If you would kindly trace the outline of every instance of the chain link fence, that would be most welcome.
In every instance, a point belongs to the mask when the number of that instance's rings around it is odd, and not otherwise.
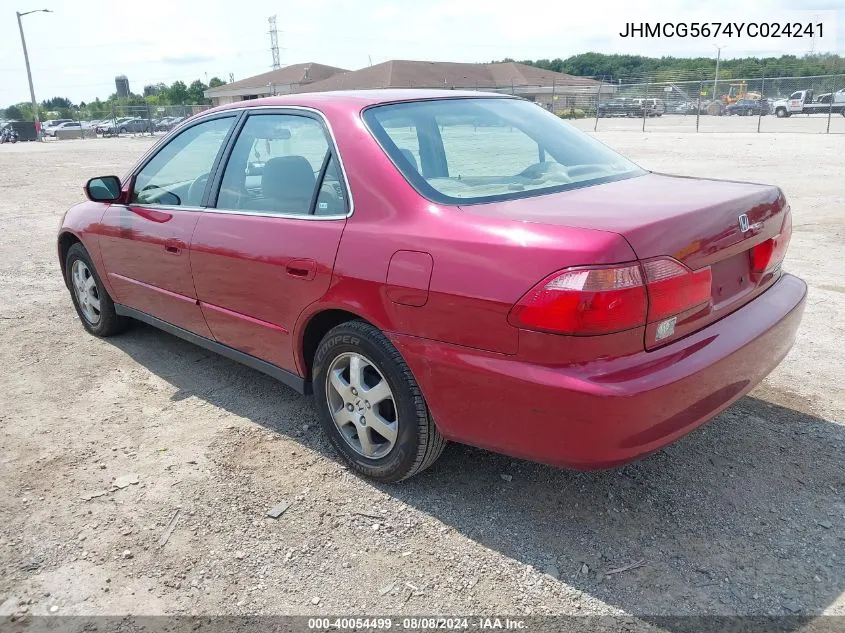
[[[618,82],[611,84],[612,91],[596,91],[597,105],[592,129],[610,131],[709,132],[780,132],[803,133],[845,133],[845,74],[805,77],[790,77],[707,80]]]
[[[446,88],[510,94],[527,99],[584,129],[599,131],[679,132],[832,133],[845,134],[845,74],[812,76],[733,79],[706,77],[694,79],[679,73],[678,80],[645,78],[609,81],[601,78],[572,77],[566,80],[554,80],[538,84],[482,85],[478,83],[464,83],[452,85],[408,85],[407,88]],[[47,139],[110,137],[132,135],[152,135],[165,133],[186,118],[211,107],[206,105],[164,106],[143,105],[137,106],[95,103],[81,108],[75,120],[63,120],[57,124],[43,123],[42,134]],[[273,86],[272,94],[285,94],[307,90],[307,86]]]
[[[49,140],[86,139],[101,137],[114,137],[164,134],[187,118],[211,107],[207,105],[163,106],[142,105],[138,106],[114,104],[92,104],[78,110],[74,117],[69,119],[53,119],[42,122],[42,137]]]

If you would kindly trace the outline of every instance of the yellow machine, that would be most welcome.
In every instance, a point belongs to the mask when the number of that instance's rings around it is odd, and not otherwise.
[[[762,97],[761,93],[752,91],[747,91],[747,82],[741,81],[742,82],[730,84],[728,94],[721,97],[722,101],[726,105],[734,103],[742,99],[756,100],[760,100]]]

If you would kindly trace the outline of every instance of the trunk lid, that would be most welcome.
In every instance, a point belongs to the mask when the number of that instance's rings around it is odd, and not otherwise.
[[[526,222],[560,225],[615,232],[627,240],[640,260],[666,256],[676,259],[693,271],[710,266],[712,277],[711,302],[690,314],[679,314],[671,334],[657,339],[657,323],[647,324],[644,344],[647,349],[658,347],[699,329],[737,309],[765,290],[779,275],[779,270],[765,275],[752,274],[751,248],[779,234],[789,209],[782,192],[774,186],[728,181],[697,179],[650,173],[645,175],[605,184],[564,192],[515,200],[461,207],[462,211]]]

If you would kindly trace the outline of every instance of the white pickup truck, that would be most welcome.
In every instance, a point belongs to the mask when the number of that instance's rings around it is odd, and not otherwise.
[[[813,90],[800,90],[795,92],[787,99],[775,101],[773,107],[775,115],[780,118],[788,117],[794,114],[825,114],[829,112],[840,113],[845,117],[845,88],[833,93],[821,94],[814,102]]]

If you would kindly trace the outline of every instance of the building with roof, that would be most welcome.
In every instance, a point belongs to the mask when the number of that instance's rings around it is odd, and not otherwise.
[[[554,110],[593,105],[600,89],[603,98],[612,93],[616,87],[592,79],[552,71],[514,62],[486,63],[433,62],[408,60],[392,60],[353,71],[315,64],[302,64],[285,68],[206,91],[205,95],[213,99],[215,105],[252,97],[239,95],[262,90],[259,96],[297,92],[316,92],[340,90],[360,90],[386,88],[432,88],[463,89],[498,92],[518,95]],[[312,70],[309,81],[295,80],[283,82],[277,78],[284,72],[289,79],[299,71],[285,72],[292,68],[318,67],[328,74],[317,80]],[[271,81],[267,78],[275,75],[276,92],[270,91]]]
[[[275,95],[304,91],[304,87],[318,81],[324,80],[338,73],[347,73],[345,69],[314,63],[296,64],[216,87],[207,89],[204,93],[206,97],[211,99],[214,106],[240,101]]]

